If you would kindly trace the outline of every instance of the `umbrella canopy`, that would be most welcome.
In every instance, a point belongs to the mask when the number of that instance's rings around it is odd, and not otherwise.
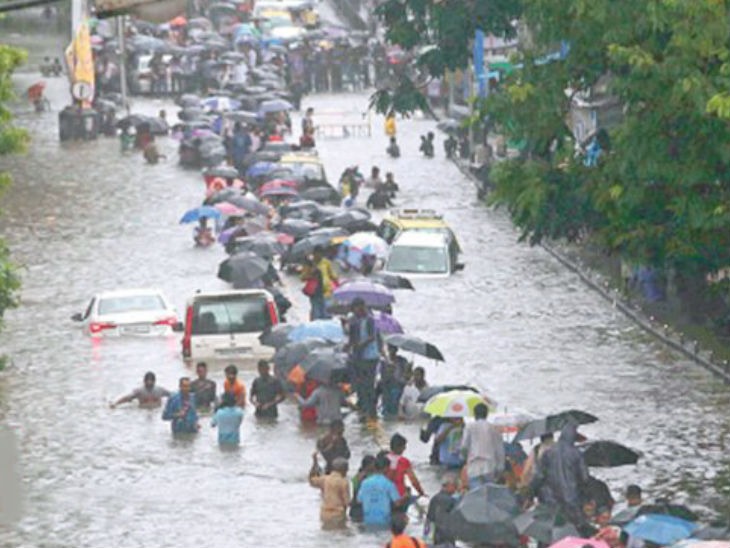
[[[269,269],[270,263],[252,252],[243,252],[225,259],[219,266],[218,277],[223,280],[231,283],[236,287],[248,287],[254,282],[263,277]]]
[[[346,305],[350,305],[354,299],[359,298],[363,299],[368,307],[382,308],[395,302],[395,298],[391,290],[381,284],[364,280],[347,283],[337,288],[333,293],[333,298],[336,303]]]
[[[332,245],[332,238],[325,235],[321,235],[317,236],[308,236],[298,241],[292,246],[287,255],[287,262],[294,262],[302,260],[312,253],[315,249]]]
[[[393,334],[385,337],[385,342],[390,345],[395,346],[403,350],[418,354],[437,361],[444,361],[444,357],[438,348],[434,345],[414,336],[402,334]]]
[[[258,190],[260,195],[270,190],[274,190],[284,188],[289,189],[296,190],[297,186],[296,181],[293,181],[281,179],[274,179],[263,184]]]
[[[207,206],[202,206],[190,210],[184,213],[180,220],[180,224],[185,224],[199,221],[202,218],[208,218],[217,219],[221,217],[221,212],[213,207]]]
[[[224,215],[229,216],[242,216],[245,212],[245,211],[228,202],[221,202],[214,205],[213,207],[219,211]]]
[[[465,385],[432,385],[424,388],[420,393],[417,402],[421,403],[425,403],[438,394],[453,391],[469,391],[478,395],[480,391],[476,388],[471,386]]]
[[[263,101],[259,107],[259,112],[263,114],[269,113],[286,111],[293,110],[293,105],[287,101],[282,99],[273,99],[271,100]]]
[[[250,197],[240,195],[230,196],[226,201],[244,210],[257,215],[267,215],[269,211],[269,206],[260,202],[257,199]]]
[[[240,107],[240,102],[225,96],[212,96],[214,97],[209,97],[202,100],[202,106],[206,109],[212,111],[219,112],[235,110]]]
[[[205,201],[206,205],[213,205],[217,203],[226,202],[233,203],[236,205],[232,200],[238,197],[241,197],[240,190],[233,188],[226,188],[222,190],[210,195]]]
[[[244,124],[249,124],[253,125],[257,124],[259,120],[257,113],[248,111],[240,110],[236,110],[234,111],[225,113],[225,118],[231,120],[235,122],[240,122]],[[240,102],[238,102],[239,104],[238,108],[240,108]]]
[[[278,348],[273,357],[273,360],[278,374],[286,375],[291,368],[299,364],[314,350],[318,348],[331,347],[332,343],[323,339],[315,338],[308,338],[300,341],[288,343]]]
[[[370,220],[371,216],[369,212],[361,209],[351,208],[352,209],[343,210],[336,213],[323,221],[322,225],[347,228],[347,227],[361,224]]]
[[[239,177],[238,171],[234,167],[225,165],[222,165],[210,168],[203,171],[203,177],[220,177],[225,179],[232,178],[234,179]]]
[[[658,500],[651,504],[645,504],[640,506],[630,507],[616,513],[611,519],[611,523],[622,526],[634,520],[641,515],[652,514],[657,514],[673,516],[684,520],[693,522],[698,520],[699,516],[686,506],[681,504],[677,504],[664,500]]]
[[[463,496],[455,508],[443,517],[443,523],[437,523],[436,527],[443,527],[455,538],[470,543],[483,543],[515,546],[519,545],[518,533],[513,523],[513,518],[520,514],[520,506],[515,497],[507,487],[494,484],[486,484],[470,491]]]
[[[319,348],[311,351],[304,360],[300,364],[308,378],[321,382],[329,382],[334,379],[345,381],[347,373],[347,363],[348,357],[346,353],[337,350],[333,348]]]
[[[260,197],[273,197],[277,196],[292,197],[299,196],[298,191],[294,188],[283,186],[278,187],[270,188],[264,191],[260,191],[259,194]]]
[[[579,445],[581,451],[586,465],[593,467],[616,467],[625,465],[636,464],[641,456],[640,453],[616,442],[604,440],[596,440]]]
[[[670,545],[678,541],[689,537],[698,527],[695,523],[673,516],[661,514],[645,514],[638,517],[623,528],[628,535],[663,546]]]
[[[403,276],[381,272],[377,272],[370,275],[369,278],[373,281],[377,282],[391,289],[402,289],[415,290],[415,289],[410,280]]]
[[[424,407],[424,412],[432,416],[436,416],[445,418],[470,417],[474,415],[474,408],[479,404],[484,404],[488,403],[478,394],[470,391],[455,390],[438,394],[429,399]]]
[[[559,432],[565,426],[570,423],[581,425],[595,422],[599,419],[592,414],[573,409],[539,419],[528,424],[517,434],[514,441],[520,441],[539,437],[549,433]]]
[[[246,170],[246,177],[253,178],[263,176],[277,168],[279,165],[273,162],[260,161],[253,164]]]
[[[530,537],[541,543],[552,544],[566,537],[578,537],[579,533],[575,527],[562,513],[558,507],[550,505],[538,505],[517,517],[514,521],[515,526],[520,534]]]
[[[599,548],[609,548],[609,545],[605,541],[596,539],[589,539],[569,536],[564,538],[553,544],[548,548],[582,548],[586,547]]]
[[[190,121],[199,120],[204,117],[205,117],[206,113],[203,109],[197,106],[193,106],[187,107],[177,113],[178,118],[183,121]]]
[[[400,323],[391,315],[384,312],[377,312],[373,314],[375,325],[379,333],[383,335],[399,334],[404,332],[404,331]]]
[[[199,108],[201,105],[201,99],[198,95],[192,94],[183,94],[177,101],[178,105],[184,108],[194,107],[195,108]]]
[[[284,252],[284,247],[277,239],[275,235],[270,233],[261,233],[254,236],[239,238],[234,241],[236,253],[246,251],[250,251],[263,258],[270,259]]]
[[[359,250],[364,253],[375,255],[379,258],[386,258],[389,251],[389,247],[386,241],[372,232],[356,232],[350,236],[343,242],[343,246]]]
[[[344,342],[345,336],[340,320],[315,320],[310,322],[304,323],[297,326],[288,334],[288,339],[294,342],[301,341],[310,338],[317,338],[335,342]]]
[[[704,541],[693,538],[689,538],[673,544],[671,548],[730,548],[730,541],[714,540],[708,540]]]
[[[520,412],[504,412],[506,413],[490,414],[488,418],[488,422],[494,425],[504,434],[509,434],[517,432],[520,428],[535,418],[534,416]]]
[[[332,201],[338,197],[337,192],[332,188],[328,186],[317,186],[311,187],[301,192],[302,198],[315,201],[319,203],[325,203]]]
[[[276,348],[280,348],[290,343],[288,337],[289,333],[295,328],[295,325],[283,323],[267,329],[260,334],[259,340],[262,345]]]
[[[297,238],[302,237],[319,226],[315,223],[298,219],[286,219],[281,222],[277,228],[279,231]]]

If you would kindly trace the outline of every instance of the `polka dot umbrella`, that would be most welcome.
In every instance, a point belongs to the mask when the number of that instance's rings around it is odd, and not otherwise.
[[[483,397],[474,392],[466,390],[455,390],[437,394],[427,401],[424,407],[424,412],[432,416],[437,416],[447,418],[464,417],[472,417],[474,414],[474,408],[479,404],[487,404]]]

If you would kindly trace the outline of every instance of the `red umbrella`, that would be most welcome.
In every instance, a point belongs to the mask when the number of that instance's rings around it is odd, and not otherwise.
[[[274,179],[262,185],[258,190],[259,194],[262,194],[275,189],[288,188],[296,190],[297,186],[297,182],[296,181],[280,179]]]
[[[176,17],[169,21],[169,25],[172,27],[182,27],[187,25],[187,19],[183,16],[181,15]]]

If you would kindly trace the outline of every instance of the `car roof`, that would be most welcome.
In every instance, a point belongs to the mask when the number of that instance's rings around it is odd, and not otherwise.
[[[319,157],[315,155],[305,154],[287,154],[280,157],[279,163],[309,163],[314,164],[323,165],[322,161]]]
[[[444,221],[443,217],[434,210],[426,209],[395,209],[390,211],[384,220],[392,223],[404,229],[429,228],[448,228],[448,224]]]
[[[212,297],[216,298],[230,296],[260,296],[271,297],[271,294],[267,291],[263,289],[243,289],[239,290],[231,290],[209,291],[201,291],[196,293],[191,299],[191,301],[201,298]]]
[[[141,288],[137,289],[124,289],[101,292],[95,296],[99,299],[122,297],[127,297],[143,295],[152,295],[165,297],[164,295],[160,290],[151,288]]]
[[[449,244],[445,235],[435,232],[405,231],[397,237],[391,246],[405,246],[428,247],[443,247]]]

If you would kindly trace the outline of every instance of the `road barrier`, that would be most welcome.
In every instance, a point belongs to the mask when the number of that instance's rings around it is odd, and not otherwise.
[[[372,137],[372,122],[370,112],[362,113],[355,111],[341,111],[337,112],[327,111],[323,112],[319,111],[315,114],[315,138],[368,138]]]

